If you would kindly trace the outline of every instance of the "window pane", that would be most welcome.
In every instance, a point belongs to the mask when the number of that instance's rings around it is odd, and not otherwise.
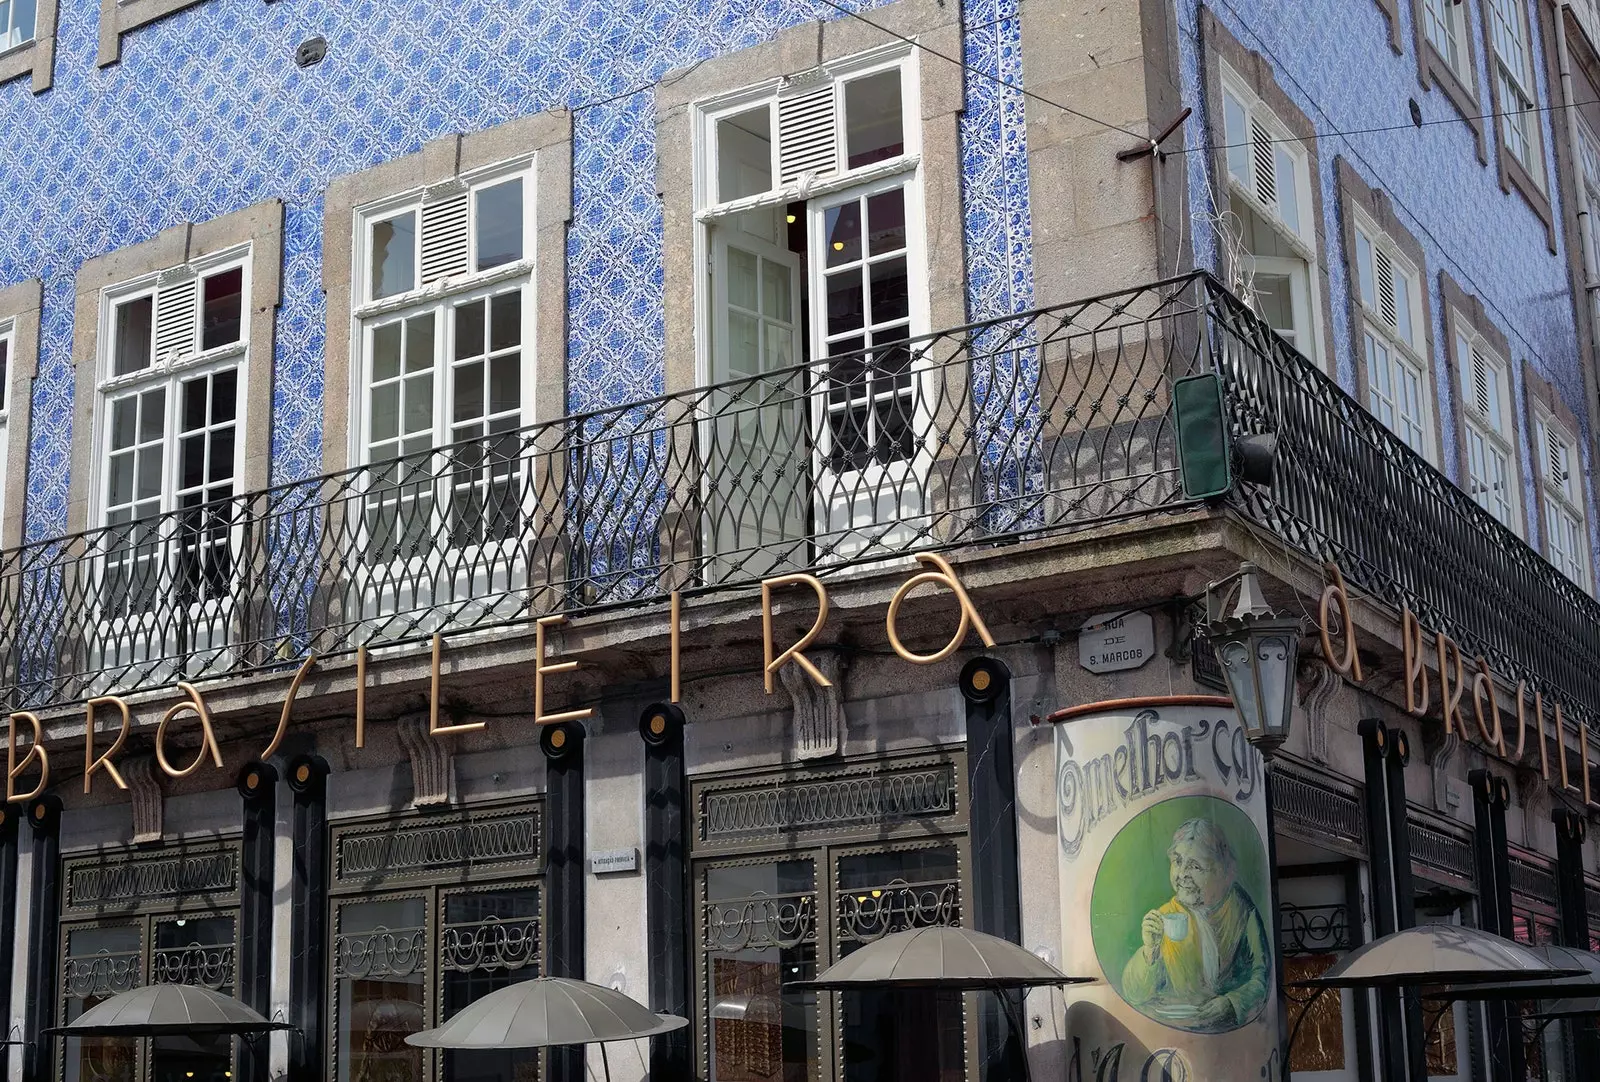
[[[127,396],[113,401],[111,408],[112,415],[111,424],[111,448],[116,449],[131,447],[135,440],[135,428],[137,405],[137,397]]]
[[[391,218],[373,223],[371,230],[371,296],[375,299],[401,294],[416,287],[416,214],[409,211]]]
[[[1360,289],[1362,300],[1370,307],[1377,308],[1377,301],[1374,272],[1372,243],[1365,233],[1357,231],[1356,236],[1357,266]]]
[[[1416,344],[1412,320],[1412,286],[1409,276],[1395,266],[1393,273],[1398,333],[1405,344],[1414,348]]]
[[[490,351],[498,351],[516,347],[520,343],[521,323],[521,292],[520,290],[494,296],[490,302]]]
[[[182,407],[182,414],[180,431],[188,432],[205,427],[207,417],[207,381],[204,377],[184,382],[181,387]]]
[[[431,368],[434,360],[434,314],[429,313],[413,317],[405,321],[406,341],[405,346],[405,372],[412,373]]]
[[[231,368],[216,373],[212,378],[212,393],[211,414],[213,424],[233,420],[236,415],[237,401],[237,370]]]
[[[397,322],[375,328],[372,335],[373,346],[372,377],[375,382],[392,379],[398,376],[400,371],[401,337],[401,324]]]
[[[871,265],[870,277],[871,287],[871,315],[874,326],[909,318],[909,292],[906,260],[903,256]]]
[[[756,108],[719,120],[716,126],[718,190],[717,201],[724,202],[768,191],[773,188],[772,161],[771,106],[764,104]]]
[[[243,267],[236,267],[208,277],[203,281],[202,338],[202,349],[212,349],[238,342],[241,334],[243,295]]]
[[[521,401],[520,388],[520,355],[513,354],[494,357],[490,362],[490,412],[497,413],[519,410]]]
[[[860,201],[853,201],[841,206],[830,208],[825,213],[824,235],[826,246],[826,264],[831,267],[859,260],[862,254],[861,241]]]
[[[66,935],[67,954],[63,974],[64,1022],[71,1022],[105,999],[137,987],[141,981],[140,944],[142,931],[135,925],[76,929]],[[74,1038],[64,1041],[66,1082],[136,1082],[138,1041],[132,1038]]]
[[[166,391],[164,387],[157,387],[140,394],[139,442],[144,443],[160,440],[165,429],[165,399]]]
[[[904,153],[903,115],[899,69],[893,69],[847,83],[845,87],[846,137],[848,168],[855,168]]]
[[[477,221],[476,225],[477,269],[482,270],[518,260],[523,257],[523,181],[519,178],[481,190],[477,194]]]
[[[540,975],[540,910],[538,889],[529,886],[446,896],[439,948],[444,983],[442,1008],[438,1021],[444,1023],[465,1007],[490,992]],[[538,1061],[537,1049],[499,1051],[453,1052],[444,1053],[444,1077],[452,1079],[504,1080],[508,1082],[534,1078]]]
[[[9,361],[10,339],[0,339],[0,411],[4,411],[8,406],[7,402],[9,381]]]
[[[869,232],[869,250],[873,256],[904,249],[906,245],[904,198],[904,189],[896,189],[869,197],[867,201]]]
[[[1251,149],[1246,110],[1241,102],[1231,93],[1224,91],[1225,141],[1227,145],[1227,160],[1229,173],[1242,184],[1250,184],[1250,159]]]
[[[830,275],[827,282],[827,332],[830,337],[861,329],[864,321],[863,301],[860,269]]]
[[[11,47],[33,39],[36,28],[36,0],[13,0],[11,18],[11,33],[2,47]]]
[[[391,384],[372,389],[371,398],[370,437],[373,442],[392,440],[398,435],[399,403],[399,384]]]
[[[1288,275],[1257,273],[1253,278],[1257,312],[1270,327],[1292,343],[1297,343],[1295,331],[1291,283]]]
[[[381,1079],[387,1082],[423,1082],[422,1050],[405,1044],[404,1037],[425,1027],[426,934],[424,901],[415,898],[391,901],[351,902],[341,905],[337,913],[338,926],[334,944],[334,973],[338,988],[338,1015],[336,1027],[338,1077],[342,1080]]]
[[[758,257],[753,253],[730,246],[727,251],[727,290],[729,303],[752,313],[758,309],[757,295],[758,291],[757,277]]]
[[[475,300],[455,307],[455,349],[454,356],[458,359],[479,356],[484,352],[485,320],[485,301]]]
[[[118,304],[114,318],[114,356],[113,373],[117,375],[140,371],[149,367],[151,361],[154,296],[145,296]]]
[[[454,371],[454,392],[453,419],[457,423],[482,417],[484,409],[484,363],[480,361],[457,366]]]
[[[1297,236],[1301,235],[1297,162],[1285,148],[1279,147],[1275,151],[1275,175],[1279,215],[1284,224]]]
[[[763,259],[762,264],[763,291],[762,313],[769,318],[787,323],[793,320],[792,277],[790,269],[787,265]],[[0,382],[4,379],[3,368],[0,368]]]

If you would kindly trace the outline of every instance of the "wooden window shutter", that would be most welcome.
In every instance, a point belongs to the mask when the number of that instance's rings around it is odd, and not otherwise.
[[[1382,248],[1374,245],[1373,250],[1377,297],[1380,313],[1388,324],[1392,327],[1398,328],[1398,310],[1396,298],[1393,264],[1388,255]]]
[[[195,351],[198,325],[197,311],[199,278],[185,267],[159,279],[155,303],[155,343],[154,354],[156,359],[186,355]]]
[[[1493,417],[1494,413],[1489,384],[1490,373],[1488,359],[1474,346],[1471,351],[1471,382],[1472,406],[1485,418]]]
[[[1275,158],[1271,134],[1257,120],[1251,119],[1251,138],[1253,154],[1254,185],[1257,197],[1266,206],[1275,207],[1278,199],[1275,166]]]
[[[780,99],[778,104],[779,184],[789,184],[808,173],[820,177],[830,176],[838,172],[838,113],[834,84],[830,82],[820,87]]]
[[[421,213],[421,243],[420,283],[426,285],[438,280],[467,273],[468,265],[468,192],[464,190],[447,198],[424,204]]]

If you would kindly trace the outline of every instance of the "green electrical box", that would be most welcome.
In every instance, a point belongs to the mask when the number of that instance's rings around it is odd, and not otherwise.
[[[1227,429],[1220,378],[1214,372],[1181,378],[1173,386],[1173,403],[1183,492],[1187,499],[1206,499],[1221,495],[1232,489],[1231,445]]]

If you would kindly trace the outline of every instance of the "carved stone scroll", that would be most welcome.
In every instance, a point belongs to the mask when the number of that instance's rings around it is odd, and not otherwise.
[[[839,754],[844,746],[846,724],[840,679],[842,667],[839,652],[831,650],[814,650],[812,661],[829,682],[829,686],[823,686],[799,666],[785,666],[778,670],[782,682],[794,704],[794,737],[797,756],[802,759],[822,758]]]
[[[399,740],[411,763],[414,793],[412,803],[415,808],[451,803],[454,787],[454,773],[453,754],[443,741],[430,735],[428,719],[416,716],[402,717],[397,726]]]
[[[133,843],[138,844],[160,841],[163,835],[164,811],[164,796],[153,755],[144,755],[125,761],[122,767],[130,791],[133,835]]]

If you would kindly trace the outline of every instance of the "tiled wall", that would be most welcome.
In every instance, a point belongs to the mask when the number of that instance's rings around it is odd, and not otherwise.
[[[1388,19],[1374,0],[1209,0],[1207,5],[1240,43],[1270,61],[1277,82],[1322,134],[1390,127],[1396,130],[1321,137],[1319,163],[1328,250],[1323,254],[1325,288],[1330,291],[1338,380],[1354,394],[1355,374],[1335,161],[1342,155],[1371,186],[1388,193],[1396,213],[1425,249],[1434,332],[1436,373],[1445,373],[1439,271],[1447,271],[1467,292],[1476,294],[1511,344],[1517,424],[1525,430],[1526,401],[1520,365],[1528,360],[1587,425],[1588,418],[1565,252],[1551,253],[1544,223],[1517,191],[1503,192],[1496,165],[1494,124],[1485,124],[1489,165],[1480,164],[1472,132],[1441,89],[1422,89],[1416,54],[1422,28],[1413,24],[1411,0],[1399,0],[1401,55],[1390,49]],[[1191,149],[1207,142],[1201,72],[1200,0],[1175,0],[1179,17],[1181,65],[1199,121],[1186,128]],[[1188,154],[1197,261],[1206,266],[1217,266],[1216,236],[1205,220],[1213,184],[1210,154]],[[1482,108],[1489,112],[1488,71],[1482,21],[1485,0],[1465,0]],[[1441,468],[1455,478],[1459,424],[1447,389],[1439,386],[1434,409],[1446,444]],[[1539,99],[1544,107],[1552,103],[1534,0],[1516,0],[1527,5],[1532,20]],[[1551,123],[1565,123],[1560,111],[1541,113],[1548,177],[1556,177]],[[1525,485],[1523,507],[1534,508],[1533,464],[1524,445],[1521,472]],[[1564,244],[1559,193],[1551,183],[1559,244]],[[1528,540],[1539,547],[1543,526],[1529,513]],[[1418,102],[1425,125],[1413,126],[1409,100]],[[1585,475],[1590,473],[1588,433],[1584,434]],[[1597,518],[1591,490],[1589,524],[1593,534]]]
[[[24,78],[0,88],[0,286],[31,278],[45,280],[40,366],[33,393],[25,538],[57,536],[66,527],[74,375],[71,360],[74,273],[85,260],[144,240],[177,223],[206,220],[274,196],[286,203],[285,262],[275,355],[272,478],[276,483],[309,476],[320,469],[325,305],[321,289],[322,190],[330,178],[415,151],[429,139],[564,105],[574,109],[574,212],[569,241],[569,409],[620,403],[660,391],[663,371],[662,221],[656,190],[652,84],[672,69],[755,43],[799,22],[846,17],[822,0],[210,0],[124,37],[120,64],[95,68],[100,0],[61,0],[54,88],[36,97]],[[962,129],[971,314],[991,317],[1031,303],[1030,221],[1021,94],[969,73]],[[968,63],[1020,86],[1018,0],[975,0],[966,6]],[[330,42],[326,61],[303,71],[291,63],[295,45],[316,34]],[[847,0],[865,11],[873,0]]]

